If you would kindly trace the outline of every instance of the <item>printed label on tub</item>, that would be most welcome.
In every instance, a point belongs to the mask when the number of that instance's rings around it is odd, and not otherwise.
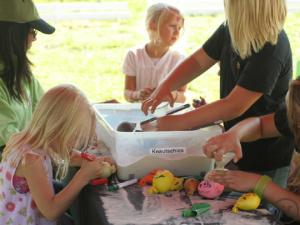
[[[150,154],[153,155],[160,155],[165,154],[163,155],[172,154],[186,154],[186,148],[184,147],[170,147],[166,148],[151,148],[150,150]]]

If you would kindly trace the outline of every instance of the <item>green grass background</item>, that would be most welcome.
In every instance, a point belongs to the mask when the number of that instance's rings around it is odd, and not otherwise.
[[[52,35],[48,35],[38,34],[38,39],[31,48],[29,57],[34,64],[33,71],[36,77],[38,78],[45,90],[62,83],[73,83],[83,90],[92,102],[98,102],[114,98],[122,102],[125,102],[123,95],[124,80],[124,76],[121,71],[122,62],[128,48],[144,42],[149,41],[145,30],[144,19],[145,11],[147,7],[147,0],[127,0],[131,14],[130,18],[117,20],[84,20],[62,21],[48,21],[56,27],[56,32]],[[224,14],[219,15],[189,16],[185,17],[185,28],[181,43],[187,55],[191,53],[201,46],[204,42],[224,20]],[[219,79],[217,75],[218,70],[217,65],[189,84],[188,99],[196,98],[201,95],[209,101],[217,99],[219,95]],[[285,26],[285,29],[289,37],[293,52],[294,62],[300,59],[300,13],[289,13]],[[48,2],[52,2],[45,0],[36,0],[35,3]],[[69,2],[69,0],[65,0],[62,2]]]

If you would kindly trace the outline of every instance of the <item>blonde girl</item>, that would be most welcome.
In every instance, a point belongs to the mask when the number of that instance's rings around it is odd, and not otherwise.
[[[291,83],[286,102],[287,104],[287,110],[283,108],[271,114],[260,117],[249,118],[239,123],[223,134],[215,137],[209,140],[203,148],[208,157],[216,157],[218,160],[222,154],[231,151],[235,152],[237,156],[236,160],[243,156],[240,144],[241,141],[250,141],[262,138],[274,137],[280,135],[284,135],[294,140],[296,151],[292,163],[292,172],[288,184],[288,190],[281,188],[268,177],[264,175],[260,175],[253,173],[248,173],[240,171],[230,171],[226,172],[221,175],[216,173],[211,173],[210,178],[225,185],[229,188],[237,191],[248,192],[254,191],[266,200],[280,209],[287,215],[300,222],[300,163],[299,159],[300,145],[300,77],[299,77]]]
[[[0,196],[0,224],[27,224],[28,222],[32,224],[56,224],[55,221],[67,209],[81,189],[92,179],[98,177],[101,173],[103,158],[98,158],[92,162],[88,162],[80,158],[78,153],[72,150],[88,147],[95,135],[95,114],[88,101],[81,91],[71,85],[61,85],[51,89],[42,97],[35,110],[31,121],[23,131],[12,136],[8,142],[3,154],[3,158],[0,165],[0,187],[1,191]],[[58,178],[64,177],[71,161],[74,157],[75,164],[82,166],[69,184],[58,194],[54,194],[52,183],[52,163],[58,168],[57,173]]]
[[[125,80],[125,86],[124,95],[126,100],[130,102],[140,101],[146,99],[175,66],[184,59],[184,56],[178,51],[170,49],[177,41],[179,39],[184,23],[184,18],[178,9],[170,5],[162,3],[158,3],[148,7],[146,18],[146,27],[149,37],[149,42],[142,46],[139,46],[129,50],[125,58],[123,65],[123,73],[126,75]],[[172,93],[177,102],[185,102],[185,97],[184,93],[187,87],[183,85],[175,90]]]

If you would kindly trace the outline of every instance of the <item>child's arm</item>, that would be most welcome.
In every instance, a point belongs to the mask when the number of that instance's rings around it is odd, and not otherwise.
[[[71,159],[70,160],[70,166],[79,167],[80,167],[83,161],[83,159],[81,155],[82,152],[78,150],[75,149],[74,148],[70,154]],[[92,155],[94,156],[99,160],[100,160],[110,163],[111,165],[115,165],[115,163],[113,159],[109,156],[104,156],[100,155],[102,156]]]
[[[50,220],[54,220],[58,218],[61,214],[65,212],[70,205],[83,187],[92,179],[99,177],[101,173],[102,165],[102,159],[97,159],[93,161],[89,162],[83,160],[81,167],[70,182],[62,191],[55,195],[53,191],[52,184],[48,180],[46,171],[43,165],[43,158],[40,156],[32,154],[26,154],[19,169],[20,173],[26,178],[31,194],[38,208],[44,217]]]
[[[81,152],[77,150],[73,149],[70,154],[70,166],[76,167],[80,167],[82,162]]]
[[[136,91],[136,78],[137,77],[133,76],[126,75],[125,80],[124,96],[127,101],[130,102],[138,101],[140,98],[140,93],[137,89]]]
[[[154,90],[154,88],[150,88],[146,87],[141,89],[142,90],[136,90],[136,77],[134,76],[130,76],[126,75],[124,95],[125,99],[129,102],[131,102],[140,101],[145,99],[149,96],[151,95]]]

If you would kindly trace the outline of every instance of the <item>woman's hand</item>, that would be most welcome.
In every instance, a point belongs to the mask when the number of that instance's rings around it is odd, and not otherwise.
[[[254,188],[261,175],[257,174],[240,171],[224,171],[212,170],[208,176],[208,179],[218,183],[222,184],[227,188],[234,190],[234,191],[247,192],[253,191]]]
[[[211,158],[215,158],[217,160],[222,160],[223,155],[228,152],[234,152],[235,154],[234,162],[236,162],[242,158],[242,151],[240,141],[238,137],[232,132],[226,132],[224,133],[211,138],[204,144],[203,149],[203,150],[207,157]]]

